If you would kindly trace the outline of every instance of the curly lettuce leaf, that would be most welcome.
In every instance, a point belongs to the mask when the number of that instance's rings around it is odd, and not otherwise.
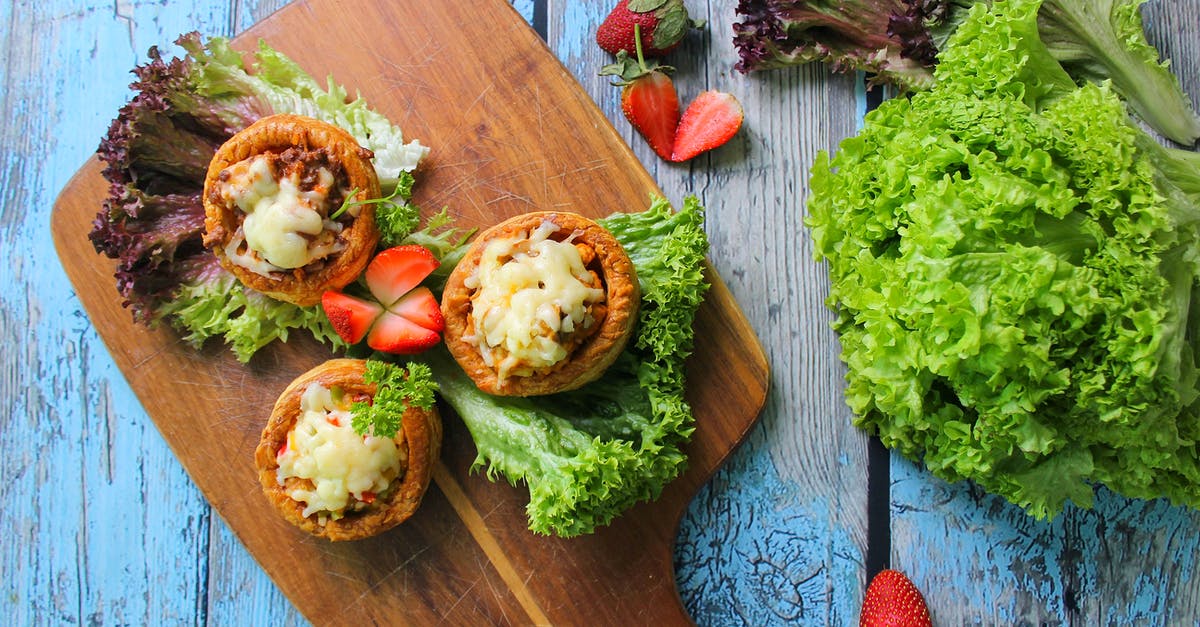
[[[995,0],[741,0],[736,11],[743,18],[732,26],[740,59],[735,68],[744,72],[822,61],[836,71],[864,71],[870,73],[872,83],[887,83],[905,90],[927,89],[937,80],[934,71],[949,43],[972,9],[987,12]],[[1111,82],[1137,115],[1165,137],[1188,146],[1200,139],[1200,121],[1181,85],[1146,38],[1140,8],[1147,0],[1045,0],[1038,3],[1036,25],[1030,24],[1053,59],[1062,65],[1075,82]],[[1007,46],[1007,42],[989,38],[992,43]]]
[[[196,34],[183,36],[178,42],[189,54],[193,65],[192,90],[201,97],[228,104],[222,109],[239,111],[247,109],[266,114],[290,113],[316,118],[338,126],[350,133],[361,145],[374,153],[373,163],[383,188],[390,189],[399,183],[401,173],[413,171],[430,150],[416,140],[406,141],[400,129],[381,114],[369,108],[368,103],[356,94],[354,98],[330,76],[323,86],[290,59],[261,41],[253,55],[254,60],[249,69],[243,65],[241,54],[231,48],[227,40],[213,37],[204,45]]]
[[[951,39],[939,63],[935,87],[907,98],[890,100],[868,115],[861,133],[843,142],[835,156],[821,154],[812,170],[808,220],[819,259],[826,261],[831,281],[829,298],[847,369],[846,397],[859,425],[947,481],[969,479],[1040,517],[1054,516],[1069,501],[1088,507],[1097,481],[1122,494],[1200,507],[1200,406],[1197,390],[1200,325],[1192,299],[1200,285],[1200,202],[1196,162],[1155,144],[1129,117],[1125,105],[1108,85],[1074,85],[1054,63],[1035,28],[1039,3],[1031,0],[998,0],[989,7],[977,6]]]
[[[688,198],[679,212],[673,212],[665,199],[655,198],[647,211],[634,214],[618,214],[600,221],[618,238],[633,260],[644,294],[636,337],[602,378],[578,390],[534,399],[489,396],[480,391],[443,349],[428,355],[442,395],[463,419],[477,446],[476,468],[485,468],[489,478],[505,477],[510,483],[526,483],[531,494],[527,508],[530,530],[567,537],[593,532],[639,501],[656,499],[665,485],[680,474],[687,465],[682,448],[694,430],[694,418],[684,396],[684,363],[693,346],[692,320],[708,286],[702,271],[709,244],[703,230],[703,211],[696,198]]]
[[[910,16],[907,0],[741,0],[735,10],[742,20],[733,24],[734,43],[740,57],[734,69],[744,72],[772,69],[818,61],[828,64],[837,72],[865,71],[872,73],[876,80],[910,88],[922,88],[931,84],[934,49],[924,22],[924,15]]]
[[[341,346],[318,307],[304,309],[272,300],[243,286],[221,268],[202,245],[204,210],[200,198],[209,160],[227,138],[261,117],[275,113],[300,113],[341,125],[373,151],[382,182],[394,191],[391,211],[384,222],[387,238],[405,239],[418,225],[418,211],[408,203],[413,180],[411,172],[428,150],[416,141],[404,142],[401,132],[359,98],[347,103],[347,92],[332,82],[324,90],[292,61],[261,43],[254,55],[253,74],[244,64],[243,56],[218,37],[203,43],[197,33],[182,36],[178,42],[189,54],[165,61],[157,49],[149,50],[150,62],[135,68],[134,96],[119,112],[98,149],[111,190],[88,235],[97,251],[117,261],[116,284],[135,321],[151,325],[165,321],[180,329],[186,340],[197,345],[214,336],[223,336],[239,360],[246,361],[261,347],[301,329],[319,339]]]
[[[1111,80],[1114,90],[1125,98],[1136,115],[1167,138],[1182,144],[1191,145],[1200,137],[1200,121],[1179,81],[1146,38],[1140,8],[1147,0],[1044,0],[1039,13],[1039,35],[1051,53],[1075,79],[1100,83]]]
[[[246,362],[259,350],[274,341],[286,341],[293,330],[302,330],[335,349],[345,347],[345,343],[334,331],[320,307],[300,307],[271,298],[244,287],[231,275],[216,265],[215,259],[210,256],[211,266],[193,280],[181,281],[172,299],[163,303],[156,312],[157,317],[168,321],[181,332],[184,339],[198,349],[211,337],[222,337],[239,361]]]

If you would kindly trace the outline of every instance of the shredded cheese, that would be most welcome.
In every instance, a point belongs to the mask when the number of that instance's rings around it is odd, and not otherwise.
[[[335,184],[334,175],[325,168],[317,169],[317,183],[310,191],[301,191],[298,172],[284,178],[278,178],[267,155],[258,155],[227,168],[228,176],[219,189],[222,199],[240,209],[246,215],[239,231],[225,247],[226,257],[235,263],[261,275],[300,267],[345,248],[335,237],[342,227],[324,216],[329,192]]]
[[[498,377],[502,379],[512,375],[527,376],[537,370],[553,366],[568,356],[560,336],[593,324],[588,305],[603,301],[605,290],[592,286],[593,276],[585,266],[578,250],[570,240],[558,241],[549,238],[560,228],[548,219],[531,233],[508,238],[496,238],[486,243],[477,269],[465,282],[466,287],[476,290],[472,298],[474,327],[464,339],[478,347],[485,364],[496,369]]]
[[[278,457],[277,483],[284,487],[290,478],[307,479],[309,483],[297,482],[287,493],[293,499],[306,505],[303,514],[309,516],[315,513],[340,519],[347,508],[359,502],[369,502],[373,497],[387,490],[391,482],[401,475],[407,460],[407,451],[388,438],[358,435],[351,426],[350,401],[339,394],[315,382],[309,384],[301,398],[301,415],[288,437],[286,448]]]

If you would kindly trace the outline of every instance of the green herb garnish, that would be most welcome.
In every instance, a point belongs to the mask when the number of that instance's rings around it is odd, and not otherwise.
[[[394,198],[401,194],[404,186],[398,184],[389,195],[383,197],[360,200],[354,200],[354,197],[362,190],[358,187],[352,188],[343,201],[340,207],[329,216],[329,219],[334,220],[338,218],[350,208],[370,204],[396,204]]]
[[[355,402],[351,407],[353,429],[357,434],[393,438],[401,428],[401,419],[408,406],[429,410],[435,402],[434,395],[438,387],[428,366],[422,363],[409,363],[404,367],[377,360],[367,360],[364,381],[376,384],[376,392],[371,402]]]

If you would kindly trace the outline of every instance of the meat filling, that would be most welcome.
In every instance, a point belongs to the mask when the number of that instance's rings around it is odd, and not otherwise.
[[[210,189],[209,201],[229,208],[237,221],[233,234],[220,230],[209,235],[232,262],[261,275],[276,279],[281,273],[291,273],[299,279],[320,271],[331,257],[347,246],[341,234],[359,213],[359,206],[353,206],[335,216],[347,195],[347,178],[340,164],[324,149],[311,150],[293,147],[279,153],[265,152],[235,163],[220,172],[217,184]]]

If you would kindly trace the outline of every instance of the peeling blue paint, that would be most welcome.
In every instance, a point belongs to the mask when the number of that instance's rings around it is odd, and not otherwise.
[[[994,618],[1013,624],[1034,619],[1056,623],[1087,621],[1089,616],[1100,624],[1172,624],[1195,623],[1198,617],[1193,603],[1181,608],[1171,601],[1180,595],[1192,600],[1200,589],[1194,570],[1200,555],[1200,512],[1171,505],[1164,500],[1147,501],[1120,496],[1102,487],[1097,488],[1094,509],[1086,510],[1070,505],[1055,520],[1041,521],[1028,516],[1023,510],[966,482],[947,484],[907,460],[893,454],[892,475],[893,559],[926,593],[936,617],[938,604],[961,606],[961,598],[977,599],[978,619],[985,624]],[[998,591],[1006,591],[1007,599],[986,598]],[[983,614],[994,608],[1001,613],[994,616]],[[1163,584],[1170,581],[1187,591]]]
[[[857,604],[862,555],[856,542],[830,521],[837,519],[832,505],[824,501],[799,502],[797,488],[781,480],[774,470],[761,425],[750,439],[700,492],[685,514],[676,546],[675,563],[677,583],[686,608],[699,625],[735,625],[850,624],[857,619]]]
[[[599,24],[597,14],[597,8],[586,3],[574,2],[566,2],[557,7],[561,12],[562,31],[566,33],[591,33]],[[575,59],[584,55],[584,46],[595,46],[594,40],[589,37],[572,36],[559,38],[555,42],[555,53],[561,59]]]

